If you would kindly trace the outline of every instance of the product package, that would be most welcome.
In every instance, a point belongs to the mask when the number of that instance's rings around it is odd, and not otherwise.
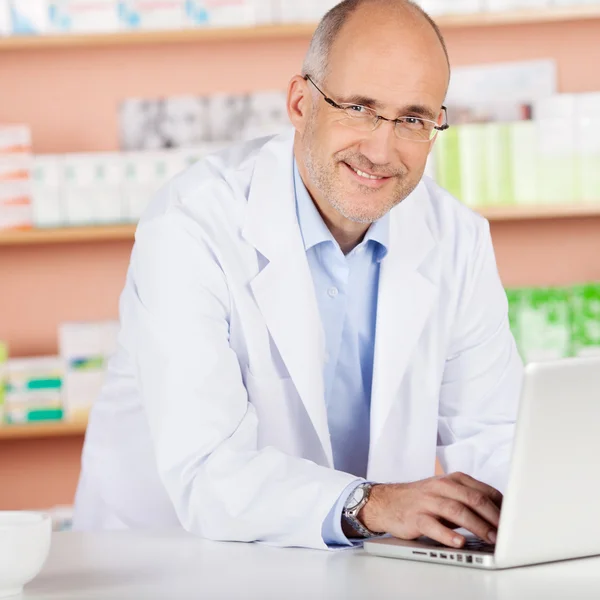
[[[117,0],[49,0],[48,5],[48,27],[49,33],[90,33],[113,32],[117,31],[119,27]]]
[[[100,392],[104,382],[108,360],[116,352],[119,323],[114,321],[101,321],[99,322],[78,322],[62,323],[59,327],[59,349],[65,373],[63,398],[66,418],[79,421],[87,419],[90,409]]]
[[[518,315],[520,344],[520,349],[525,362],[560,359],[571,355],[571,330],[569,300],[569,290],[560,288],[536,288],[532,289],[522,289]]]
[[[572,351],[575,356],[600,356],[600,283],[577,286],[571,290],[571,320],[572,342]]]
[[[51,356],[30,358],[12,359],[7,362],[7,377],[5,407],[5,421],[9,424],[24,423],[53,420],[61,420],[63,416],[62,391],[63,379],[63,367],[60,358]]]

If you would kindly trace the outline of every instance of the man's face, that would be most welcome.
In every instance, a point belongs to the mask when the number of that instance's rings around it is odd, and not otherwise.
[[[348,220],[359,223],[372,223],[380,218],[412,192],[422,177],[432,142],[418,142],[397,138],[392,123],[381,121],[375,131],[363,131],[350,126],[344,112],[329,105],[310,82],[306,82],[313,100],[303,128],[299,133],[301,152],[310,191]],[[405,116],[426,117],[426,111],[432,113],[433,119],[442,122],[441,108],[448,84],[448,70],[445,57],[433,30],[422,24],[416,32],[414,28],[400,31],[397,23],[387,15],[387,21],[361,25],[355,14],[341,33],[330,55],[328,74],[324,81],[314,81],[336,103],[354,103],[368,106],[386,118],[393,119]]]

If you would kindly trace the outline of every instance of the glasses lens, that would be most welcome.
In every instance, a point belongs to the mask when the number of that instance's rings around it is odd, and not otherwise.
[[[408,117],[397,121],[396,122],[395,131],[397,138],[418,142],[430,142],[435,138],[438,132],[433,121],[425,120],[412,117]]]
[[[366,108],[361,106],[351,106],[343,108],[342,117],[340,124],[362,130],[369,131],[375,127],[377,118],[375,114],[370,111]]]

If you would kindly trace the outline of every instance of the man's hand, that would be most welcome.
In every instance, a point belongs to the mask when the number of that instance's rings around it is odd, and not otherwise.
[[[465,538],[452,530],[460,527],[466,529],[488,543],[495,543],[503,495],[497,490],[462,473],[461,472],[407,484],[389,484],[375,485],[372,489],[368,502],[357,516],[365,526],[373,532],[390,534],[398,538],[411,540],[425,535],[445,545],[460,548],[465,544]]]

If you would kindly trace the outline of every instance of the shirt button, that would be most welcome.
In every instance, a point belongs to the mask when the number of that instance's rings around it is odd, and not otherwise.
[[[338,294],[338,289],[335,287],[330,287],[327,292],[328,294],[331,298],[335,298]]]

